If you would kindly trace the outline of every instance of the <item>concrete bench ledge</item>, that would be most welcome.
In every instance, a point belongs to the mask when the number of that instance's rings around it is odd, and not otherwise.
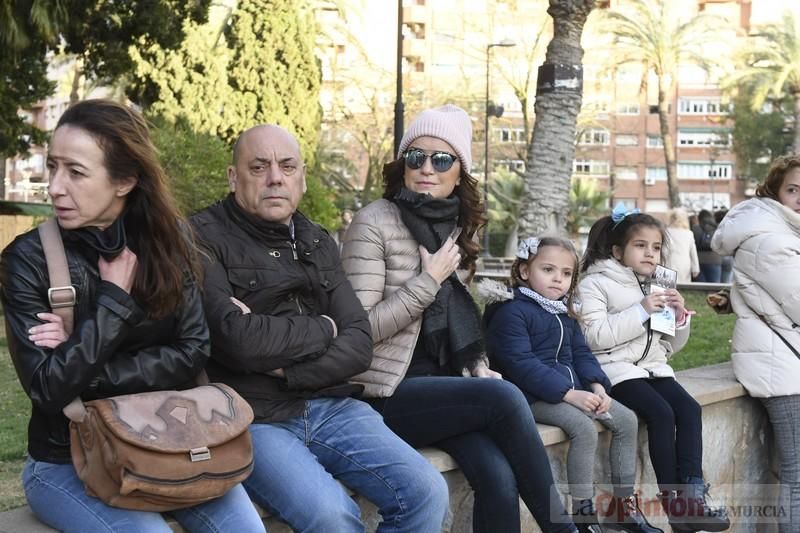
[[[686,370],[677,373],[677,379],[698,402],[704,409],[704,417],[707,408],[714,404],[730,401],[746,395],[746,391],[735,379],[730,362]],[[451,507],[468,505],[471,512],[471,504],[469,490],[460,485],[458,495],[453,488],[455,478],[462,485],[466,484],[454,460],[443,451],[433,448],[424,448],[419,451],[445,476],[451,486]],[[54,531],[37,521],[27,506],[17,509],[0,513],[0,533],[44,533]],[[564,477],[558,473],[560,461],[554,461],[554,455],[562,455],[556,448],[567,442],[567,435],[558,427],[542,424],[537,424],[542,439],[550,454],[557,480]],[[289,531],[287,527],[262,513],[271,532]],[[450,531],[465,531],[463,518],[460,526],[455,516]],[[372,524],[378,523],[376,514],[373,507],[364,513],[372,517],[366,521]],[[639,455],[646,455],[646,450],[641,449],[644,441],[641,437]],[[607,432],[598,422],[597,426],[599,433]],[[370,505],[359,498],[362,509]],[[180,531],[180,527],[173,522],[172,526],[176,531]],[[713,441],[725,436],[714,435]],[[758,480],[750,480],[752,484]],[[703,437],[708,441],[708,435]]]

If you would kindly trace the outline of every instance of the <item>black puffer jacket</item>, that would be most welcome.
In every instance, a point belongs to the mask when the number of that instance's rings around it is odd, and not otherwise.
[[[32,415],[29,423],[28,448],[31,457],[37,460],[58,463],[70,463],[68,420],[61,412],[62,408],[79,395],[85,400],[137,392],[182,388],[189,385],[204,366],[209,354],[209,335],[198,288],[194,283],[186,283],[184,304],[173,316],[158,321],[150,320],[132,298],[118,286],[100,279],[97,267],[98,253],[78,240],[70,238],[69,231],[62,231],[71,279],[76,291],[75,326],[72,335],[55,349],[39,347],[28,340],[28,328],[43,323],[35,314],[50,311],[47,294],[50,284],[41,243],[37,230],[20,236],[3,251],[0,263],[0,296],[4,310],[9,350],[22,386],[32,401]]]
[[[251,403],[257,423],[283,420],[302,414],[305,399],[324,396],[347,396],[361,392],[362,386],[348,384],[347,379],[368,369],[372,356],[372,342],[369,321],[341,267],[337,245],[324,230],[299,213],[293,215],[294,241],[287,225],[268,223],[247,215],[230,196],[191,218],[199,240],[208,250],[204,280],[203,300],[212,338],[212,358],[207,367],[210,379],[227,383]],[[230,300],[231,296],[246,304],[252,313],[246,314]],[[271,377],[266,372],[283,368],[286,378]],[[333,338],[333,327],[323,314],[336,321],[338,335]]]

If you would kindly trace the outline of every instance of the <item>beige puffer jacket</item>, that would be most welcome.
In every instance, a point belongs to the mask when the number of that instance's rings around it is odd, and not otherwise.
[[[342,254],[343,267],[359,299],[369,315],[374,345],[374,358],[369,370],[352,378],[352,382],[364,384],[366,397],[386,397],[391,395],[406,373],[420,332],[423,312],[433,302],[440,287],[437,281],[426,272],[420,272],[420,256],[417,242],[402,221],[399,208],[388,200],[380,199],[370,204],[356,213],[344,239]]]
[[[587,342],[613,385],[630,379],[656,377],[675,377],[674,371],[667,363],[668,358],[683,347],[688,339],[690,328],[690,319],[681,327],[677,329],[674,338],[654,331],[646,354],[648,331],[641,319],[638,305],[644,297],[635,273],[613,258],[596,262],[588,268],[579,285],[581,324]]]
[[[732,339],[732,359],[735,375],[752,397],[767,397],[800,394],[800,361],[770,327],[777,331],[800,352],[800,215],[769,198],[754,198],[738,204],[730,210],[715,233],[711,243],[714,250],[723,255],[735,254],[731,298],[733,309],[737,316]],[[759,314],[769,323],[769,327],[760,319]]]

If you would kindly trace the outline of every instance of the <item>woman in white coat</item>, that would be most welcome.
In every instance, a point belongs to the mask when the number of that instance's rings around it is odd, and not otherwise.
[[[724,218],[712,240],[712,248],[721,255],[734,255],[733,278],[731,302],[737,317],[732,340],[732,358],[735,375],[753,397],[761,399],[767,410],[774,432],[780,460],[781,504],[787,517],[779,527],[781,533],[800,531],[800,371],[800,236],[800,155],[780,157],[773,163],[765,180],[757,189],[756,197],[736,205]]]
[[[694,236],[689,226],[688,214],[681,208],[676,208],[670,211],[667,232],[669,243],[665,256],[665,265],[677,271],[677,283],[686,283],[691,282],[693,278],[698,276],[700,272],[698,257]]]

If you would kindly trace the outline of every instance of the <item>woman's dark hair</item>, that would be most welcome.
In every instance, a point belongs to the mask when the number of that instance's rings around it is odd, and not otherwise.
[[[137,179],[137,184],[126,197],[125,220],[126,232],[135,232],[137,245],[137,268],[131,294],[152,318],[162,318],[176,310],[183,301],[183,290],[187,274],[197,279],[200,273],[199,264],[190,228],[179,213],[167,183],[168,179],[158,160],[157,151],[150,138],[146,121],[140,114],[112,100],[95,99],[82,101],[68,108],[58,121],[57,128],[67,125],[83,129],[93,137],[104,154],[104,164],[112,182],[119,182],[133,176]]]
[[[779,192],[784,180],[785,175],[791,170],[795,168],[800,168],[800,154],[795,154],[778,157],[771,165],[764,182],[758,185],[756,189],[756,196],[770,198],[779,202]]]
[[[704,210],[699,211],[698,216],[698,223],[701,225],[706,224],[710,224],[714,225],[716,224],[714,215],[708,210],[702,209]]]
[[[527,282],[521,278],[520,271],[521,264],[531,264],[543,247],[559,247],[571,253],[574,259],[574,269],[570,283],[570,287],[567,293],[567,304],[568,315],[579,320],[580,318],[575,308],[577,299],[580,259],[577,251],[573,243],[568,239],[556,236],[545,236],[540,238],[537,253],[536,255],[531,255],[526,261],[516,256],[512,264],[510,275],[511,287],[527,286]]]
[[[613,258],[613,247],[617,246],[624,249],[636,230],[644,225],[658,229],[662,237],[661,259],[665,256],[668,246],[668,237],[663,224],[657,219],[650,215],[644,213],[628,214],[620,222],[615,223],[610,215],[602,217],[594,223],[589,232],[586,250],[582,259],[581,272],[585,272],[591,265],[600,260]]]
[[[461,263],[462,268],[470,269],[474,267],[481,247],[473,238],[477,231],[485,225],[487,219],[484,214],[484,208],[476,179],[462,169],[460,171],[460,184],[455,187],[454,192],[460,199],[459,223],[463,229],[456,242],[466,253]],[[405,166],[404,159],[400,158],[384,165],[383,169],[384,191],[383,198],[390,200],[394,198],[404,184],[404,176]]]

